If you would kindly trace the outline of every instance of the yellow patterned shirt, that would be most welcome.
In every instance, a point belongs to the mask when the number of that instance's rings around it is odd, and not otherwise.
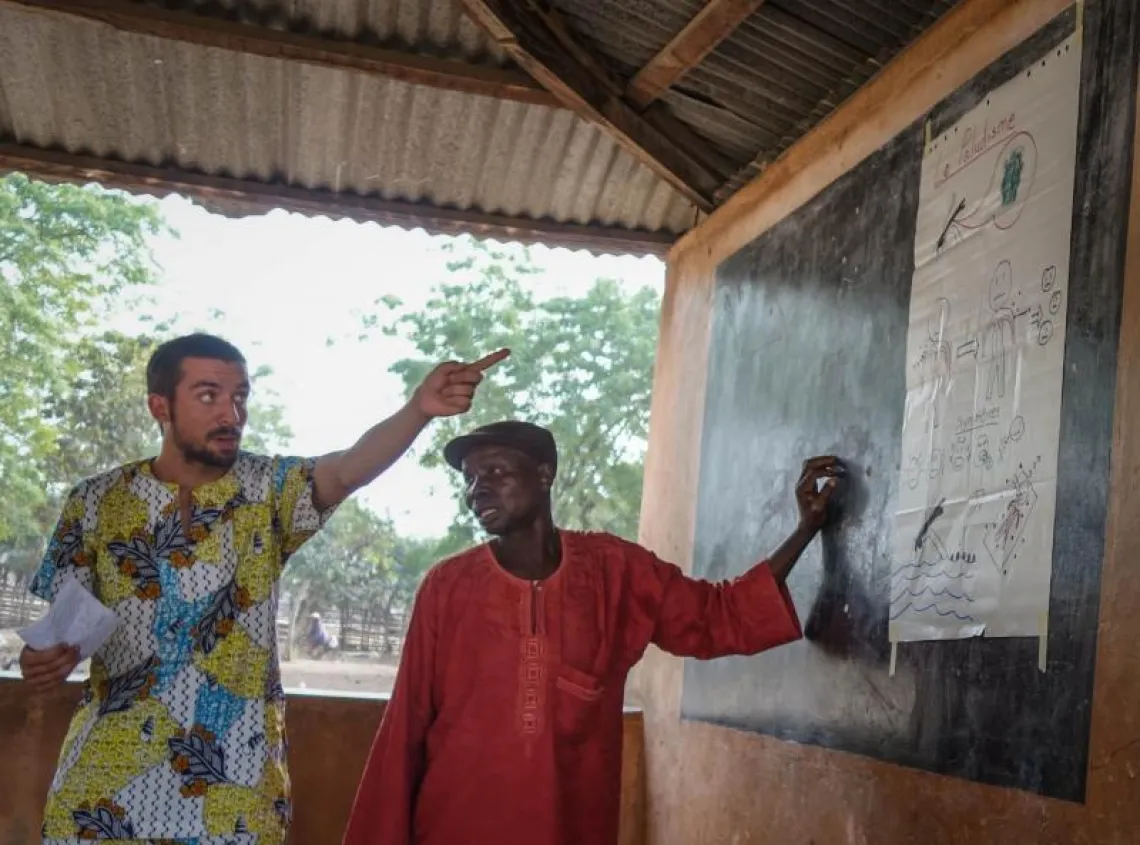
[[[333,509],[318,514],[313,501],[313,459],[242,455],[223,478],[194,490],[189,529],[182,526],[176,486],[156,479],[149,460],[124,466],[82,482],[71,491],[31,589],[36,595],[51,602],[64,582],[73,578],[119,615],[119,626],[93,658],[85,695],[67,734],[47,803],[43,835],[46,842],[169,839],[231,842],[235,845],[282,845],[287,838],[291,807],[285,753],[284,705],[275,636],[279,578],[288,557],[321,527]]]

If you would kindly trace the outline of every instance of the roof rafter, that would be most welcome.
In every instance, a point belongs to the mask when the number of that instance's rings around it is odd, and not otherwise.
[[[642,114],[624,98],[625,84],[608,70],[603,61],[580,43],[555,11],[541,7],[535,0],[457,0],[467,12],[517,64],[551,92],[567,108],[602,127],[627,149],[703,211],[712,210],[716,191],[732,171],[722,169],[723,157],[689,131],[683,131],[679,120],[658,104]]]
[[[463,234],[597,252],[664,256],[678,236],[670,233],[532,219],[355,194],[305,188],[202,173],[171,167],[162,167],[51,150],[0,140],[0,173],[17,171],[42,180],[85,184],[95,182],[136,193],[159,196],[174,193],[194,199],[209,210],[226,215],[261,214],[279,208],[313,216],[324,216],[412,228],[422,228],[432,234],[457,235]]]
[[[640,108],[646,108],[682,77],[696,66],[763,4],[765,0],[709,0],[697,15],[633,77],[626,90],[627,99]]]
[[[299,62],[397,79],[407,83],[525,103],[558,107],[560,102],[527,74],[518,70],[482,66],[348,41],[283,31],[182,11],[173,10],[122,0],[0,0],[0,4],[12,5],[40,12],[78,17],[102,23],[123,31],[271,58]]]

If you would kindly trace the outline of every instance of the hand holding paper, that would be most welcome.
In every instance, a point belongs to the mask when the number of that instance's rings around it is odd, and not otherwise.
[[[57,646],[70,646],[78,649],[78,662],[88,658],[110,637],[118,623],[118,617],[76,581],[70,580],[62,586],[48,612],[38,621],[18,632],[28,647],[40,653]]]
[[[78,647],[60,644],[44,650],[34,650],[30,647],[25,647],[21,653],[19,659],[21,674],[26,683],[36,692],[46,692],[67,680],[80,661]]]

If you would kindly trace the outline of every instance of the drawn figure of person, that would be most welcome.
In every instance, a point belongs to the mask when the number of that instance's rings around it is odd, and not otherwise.
[[[952,470],[959,472],[966,468],[972,455],[972,442],[968,434],[958,434],[951,443],[949,449],[949,460]]]
[[[990,451],[989,437],[983,432],[980,432],[977,437],[976,446],[974,453],[977,467],[992,471],[994,467],[994,461]]]
[[[1029,491],[1024,484],[1019,483],[1015,486],[1014,495],[1007,505],[1005,513],[996,528],[995,537],[997,548],[1001,551],[1002,559],[1001,569],[1003,574],[1008,574],[1010,561],[1017,541],[1020,537],[1031,506]]]
[[[1026,503],[1023,494],[1019,492],[1007,505],[1006,511],[996,531],[997,540],[1000,548],[1007,550],[1018,535],[1024,515],[1021,507]]]
[[[1014,313],[1012,305],[1012,292],[1013,276],[1010,261],[1002,260],[995,269],[990,285],[989,303],[993,316],[983,328],[979,340],[979,359],[983,364],[983,378],[986,402],[1004,398],[1007,378],[1007,358],[1014,345]]]
[[[1014,148],[1004,163],[1001,187],[1002,206],[1007,207],[1013,204],[1017,199],[1024,167],[1024,150],[1021,146]]]
[[[950,315],[950,303],[946,298],[940,298],[927,323],[927,339],[924,343],[920,359],[921,377],[925,392],[929,391],[931,412],[929,418],[932,429],[939,429],[944,413],[945,406],[951,386],[952,352],[951,344],[945,339]]]

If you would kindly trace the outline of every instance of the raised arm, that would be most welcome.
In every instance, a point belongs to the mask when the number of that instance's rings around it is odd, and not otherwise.
[[[801,519],[797,528],[770,557],[734,580],[714,583],[685,576],[679,568],[654,557],[639,567],[641,605],[649,615],[652,629],[648,639],[671,654],[706,659],[730,655],[750,655],[799,639],[803,633],[785,581],[803,552],[827,520],[829,502],[844,471],[841,463],[831,456],[807,460],[795,491]]]
[[[420,433],[433,418],[464,413],[470,409],[475,391],[485,371],[509,355],[509,350],[502,349],[470,364],[449,362],[440,365],[431,371],[406,405],[390,417],[371,428],[352,446],[347,449],[325,455],[317,460],[313,476],[315,505],[320,512],[338,504],[354,492],[375,480],[408,450]]]
[[[837,488],[839,480],[845,476],[846,471],[842,462],[834,456],[813,457],[805,462],[795,489],[795,493],[799,515],[799,523],[796,529],[781,545],[768,561],[772,575],[781,586],[807,546],[828,520],[830,504]]]

